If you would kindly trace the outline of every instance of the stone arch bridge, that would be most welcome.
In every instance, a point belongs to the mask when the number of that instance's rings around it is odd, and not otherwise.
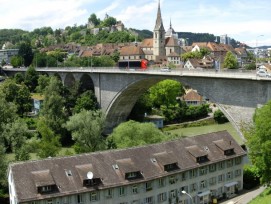
[[[45,68],[36,70],[50,75],[54,74],[59,76],[65,85],[70,85],[76,81],[80,81],[84,85],[94,90],[95,94],[102,109],[106,114],[106,127],[108,133],[121,122],[125,121],[140,95],[142,94],[152,86],[160,81],[167,79],[172,79],[199,91],[197,92],[211,101],[219,105],[221,109],[227,117],[237,129],[241,137],[243,137],[240,130],[243,125],[251,122],[255,108],[271,99],[271,80],[257,77],[254,72],[224,72],[204,71],[174,70],[170,72],[162,72],[159,70],[148,70],[144,71],[130,70],[121,70],[117,68],[106,69],[96,68],[80,68]],[[19,69],[4,70],[7,75],[13,75],[17,72],[24,72],[27,70]]]

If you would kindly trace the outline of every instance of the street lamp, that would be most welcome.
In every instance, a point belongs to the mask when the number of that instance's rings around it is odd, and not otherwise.
[[[184,194],[185,194],[189,196],[191,200],[191,204],[193,204],[193,199],[191,195],[189,194],[184,190],[180,191]]]
[[[255,61],[256,73],[257,71],[257,62],[258,50],[257,45],[258,47],[258,37],[262,37],[265,35],[260,35],[256,37],[256,52],[255,59],[256,57]]]

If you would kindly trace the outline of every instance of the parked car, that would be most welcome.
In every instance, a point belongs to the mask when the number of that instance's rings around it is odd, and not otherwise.
[[[171,70],[172,69],[168,67],[164,67],[160,69],[160,71],[165,72],[170,72]]]
[[[271,77],[271,74],[263,70],[259,70],[258,72],[257,70],[257,76],[262,77]]]

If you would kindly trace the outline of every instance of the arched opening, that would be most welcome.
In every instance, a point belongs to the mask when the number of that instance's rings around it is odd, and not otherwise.
[[[64,86],[71,87],[75,84],[75,79],[72,73],[68,73],[65,78],[64,81]]]
[[[84,76],[83,74],[80,80],[80,87],[79,89],[80,93],[84,92],[88,90],[94,91],[92,92],[95,93],[94,84],[92,79],[88,74],[84,74]]]

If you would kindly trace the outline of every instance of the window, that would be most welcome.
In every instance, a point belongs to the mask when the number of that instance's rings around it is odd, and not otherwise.
[[[224,162],[223,161],[218,163],[218,168],[219,170],[224,169]]]
[[[132,192],[133,194],[137,194],[138,192],[138,188],[135,184],[135,186],[132,186]]]
[[[166,193],[165,192],[163,193],[158,194],[157,198],[158,202],[161,202],[166,201],[167,197],[166,199]]]
[[[235,157],[235,163],[236,165],[241,164],[241,160],[242,161],[241,157],[237,157],[236,159]]]
[[[83,195],[82,194],[78,194],[77,197],[77,202],[78,204],[83,203]]]
[[[125,194],[125,189],[122,185],[122,187],[119,187],[119,196],[124,196]]]
[[[186,172],[182,173],[182,181],[185,181],[186,179]]]
[[[194,170],[190,170],[189,174],[190,172],[190,178],[198,177],[197,176],[197,169],[192,169]]]
[[[169,179],[169,183],[171,184],[175,184],[177,182],[177,178],[174,176],[170,176]]]
[[[113,196],[113,190],[111,189],[107,189],[106,192],[106,198],[112,198]]]
[[[47,200],[47,204],[53,204],[53,200],[51,199],[49,200]]]
[[[207,184],[206,180],[202,180],[204,181],[201,181],[200,186],[201,190],[202,189],[207,187],[206,182]]]
[[[41,189],[40,189],[42,193],[51,192],[52,190],[52,186],[42,186]]]
[[[216,170],[216,165],[215,164],[211,164],[209,167],[209,171],[211,172],[215,172]]]
[[[235,177],[237,177],[241,175],[241,169],[237,169],[236,171],[235,169]]]
[[[90,195],[90,201],[98,201],[99,200],[99,196],[97,192],[92,192]]]
[[[227,172],[227,180],[231,180],[232,178],[232,172]]]
[[[146,191],[148,191],[152,190],[152,183],[151,182],[147,182],[145,185],[146,189]]]
[[[228,168],[233,166],[233,160],[228,160],[227,162],[227,166]]]
[[[216,177],[213,177],[209,179],[209,184],[211,185],[215,185],[216,183]]]
[[[148,197],[144,199],[144,202],[145,204],[149,204],[153,203],[153,197]]]
[[[200,176],[207,174],[207,172],[206,167],[201,167],[199,170]]]
[[[158,186],[161,187],[165,186],[165,179],[164,178],[160,178],[158,181]]]
[[[175,190],[171,190],[170,193],[170,198],[175,198],[177,194],[177,191]]]
[[[197,189],[197,185],[198,184],[195,183],[191,184],[190,188],[190,192],[195,192]]]
[[[218,182],[223,182],[224,180],[224,175],[222,174],[218,176]]]

